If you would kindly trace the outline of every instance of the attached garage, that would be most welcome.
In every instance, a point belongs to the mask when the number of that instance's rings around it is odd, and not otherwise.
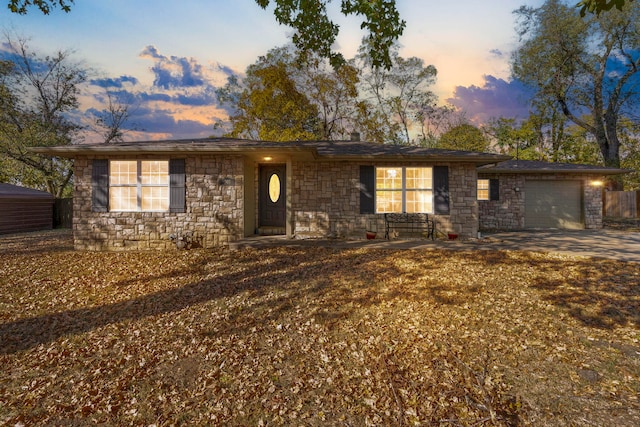
[[[524,193],[525,207],[525,229],[536,228],[581,229],[585,228],[583,210],[583,182],[578,180],[526,180]]]
[[[481,193],[484,199],[478,199],[479,229],[483,231],[501,231],[531,229],[592,229],[603,228],[603,219],[602,184],[608,176],[626,173],[625,170],[598,166],[521,160],[510,160],[493,165],[478,167],[478,180],[482,180],[485,188],[489,183],[490,197],[485,192]]]

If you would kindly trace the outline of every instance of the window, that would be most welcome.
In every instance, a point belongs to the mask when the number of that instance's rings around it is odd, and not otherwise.
[[[477,179],[477,199],[483,201],[499,201],[499,194],[500,190],[499,185],[499,179],[495,178],[496,179]]]
[[[480,200],[490,200],[490,199],[489,195],[490,183],[489,179],[478,179],[477,182],[477,199]]]
[[[377,213],[433,213],[433,172],[431,167],[377,167],[376,172],[375,183],[376,193],[375,204]]]
[[[169,211],[169,162],[156,160],[122,161],[112,161],[109,164],[109,210],[114,211]]]

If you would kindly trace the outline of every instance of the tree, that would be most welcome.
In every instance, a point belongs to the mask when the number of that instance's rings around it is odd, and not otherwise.
[[[583,18],[587,12],[599,15],[601,12],[610,10],[614,7],[621,11],[624,6],[627,0],[583,0],[577,3],[576,7],[580,8],[580,13]],[[628,0],[629,3],[635,0]]]
[[[514,54],[512,64],[514,76],[537,89],[537,99],[555,103],[567,118],[593,136],[601,152],[606,166],[620,167],[619,121],[622,116],[632,117],[639,98],[636,88],[640,78],[640,8],[636,2],[627,4],[622,11],[612,10],[606,14],[590,16],[584,19],[580,18],[578,11],[563,4],[558,0],[548,0],[538,9],[523,7],[517,11],[520,18],[520,32],[523,42]]]
[[[131,103],[123,99],[123,93],[115,93],[107,90],[105,96],[101,100],[106,102],[106,108],[102,110],[98,110],[93,108],[87,111],[95,117],[95,131],[102,136],[104,143],[119,142],[124,141],[125,125],[129,120],[131,116]]]
[[[73,172],[70,160],[45,157],[29,151],[29,147],[63,145],[72,143],[81,127],[68,119],[68,114],[77,109],[80,86],[86,81],[87,73],[79,64],[72,62],[68,52],[58,52],[52,56],[40,57],[29,51],[26,41],[8,39],[6,44],[13,54],[13,61],[4,61],[0,70],[0,154],[4,166],[11,168],[11,176],[15,183],[24,184],[46,190],[58,198],[70,192],[70,184]]]
[[[368,140],[380,143],[411,144],[413,141],[408,130],[414,126],[422,124],[425,110],[435,107],[437,96],[427,88],[436,82],[437,69],[431,65],[425,66],[422,59],[414,57],[405,59],[399,56],[396,46],[391,54],[392,66],[388,69],[376,68],[366,53],[366,42],[361,49],[360,54],[356,59],[362,74],[360,81],[360,95],[362,99],[359,105],[359,121]]]
[[[293,78],[297,82],[297,86],[307,97],[312,104],[316,106],[318,113],[320,139],[329,140],[343,139],[358,127],[355,122],[357,101],[358,95],[357,84],[359,80],[358,71],[353,65],[344,64],[334,68],[329,65],[326,60],[316,55],[312,55],[303,63],[297,63],[292,68]]]
[[[457,150],[483,152],[487,152],[489,148],[489,141],[480,129],[470,124],[461,124],[450,129],[441,135],[437,144],[437,148]]]
[[[53,9],[59,6],[63,11],[68,13],[71,9],[71,6],[74,2],[74,0],[10,0],[7,7],[13,13],[21,14],[22,15],[27,14],[29,7],[37,7],[43,14],[48,15],[51,11]]]
[[[420,127],[420,131],[416,139],[418,145],[426,147],[433,147],[437,146],[437,142],[438,136],[442,133],[444,129],[452,127],[450,124],[452,119],[454,119],[458,113],[455,108],[449,105],[439,106],[435,105],[426,105],[421,109],[416,112],[416,120]]]
[[[334,67],[342,64],[346,61],[341,54],[334,52],[332,48],[339,32],[339,27],[329,19],[327,12],[327,5],[332,0],[311,0],[307,1],[289,0],[273,0],[275,7],[274,12],[277,22],[294,28],[293,42],[300,51],[304,53],[313,52],[329,60]],[[394,44],[402,34],[406,25],[405,21],[400,19],[394,0],[341,0],[341,13],[346,16],[353,15],[364,17],[360,27],[368,31],[367,40],[367,53],[371,59],[372,64],[376,67],[390,68],[392,64],[390,52]],[[255,0],[264,10],[271,4],[270,0]]]
[[[231,79],[218,94],[220,100],[230,102],[235,110],[230,117],[232,129],[227,136],[275,141],[312,140],[319,138],[318,108],[312,104],[304,93],[300,92],[288,71],[286,62],[278,56],[280,52],[274,51],[248,67],[245,81],[241,84],[235,79]]]

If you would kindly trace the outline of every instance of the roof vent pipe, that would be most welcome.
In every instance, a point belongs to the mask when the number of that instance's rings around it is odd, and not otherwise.
[[[350,134],[350,140],[353,141],[360,141],[360,133],[355,131]]]

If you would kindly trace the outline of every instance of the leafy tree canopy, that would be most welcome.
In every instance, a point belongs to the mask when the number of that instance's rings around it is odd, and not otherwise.
[[[539,8],[522,8],[517,12],[520,18],[520,32],[523,42],[514,54],[512,64],[514,76],[537,90],[535,101],[537,105],[548,105],[561,112],[569,120],[587,132],[599,147],[605,166],[620,167],[620,120],[626,117],[637,117],[638,110],[640,71],[640,8],[637,2],[627,2],[621,11],[612,9],[609,13],[581,18],[577,10],[559,0],[548,0]]]
[[[74,0],[10,0],[7,6],[11,12],[23,15],[27,14],[29,8],[35,7],[40,10],[43,14],[48,15],[54,8],[58,7],[65,12],[69,12],[71,10],[71,6],[74,2]]]
[[[621,11],[626,1],[631,2],[635,0],[581,0],[576,6],[580,8],[580,12],[581,16],[585,16],[587,12],[599,15],[601,12],[610,10],[614,7]]]
[[[274,13],[277,21],[294,29],[293,42],[301,52],[314,52],[323,57],[328,58],[334,67],[342,64],[346,61],[341,54],[333,51],[332,47],[339,32],[339,26],[329,19],[327,12],[327,6],[332,0],[315,0],[309,1],[287,0],[273,0],[275,7]],[[346,16],[354,15],[363,17],[361,28],[367,30],[366,42],[372,63],[376,67],[390,68],[392,64],[390,49],[402,34],[407,23],[401,19],[396,7],[395,0],[341,0],[341,13]],[[264,10],[273,2],[268,0],[255,0]]]
[[[438,144],[438,148],[457,150],[485,152],[489,150],[489,141],[480,129],[470,124],[461,124],[454,127],[441,135]]]

